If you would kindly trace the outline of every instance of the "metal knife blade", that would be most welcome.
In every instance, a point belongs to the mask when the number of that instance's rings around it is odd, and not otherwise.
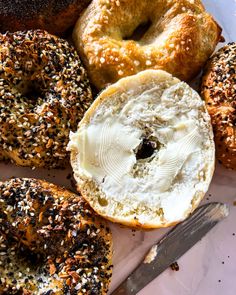
[[[132,295],[136,294],[161,273],[186,252],[220,221],[229,215],[229,209],[227,205],[214,202],[216,203],[209,203],[198,208],[194,212],[191,216],[168,232],[156,245],[152,246],[142,262],[138,266],[119,286],[111,295]]]

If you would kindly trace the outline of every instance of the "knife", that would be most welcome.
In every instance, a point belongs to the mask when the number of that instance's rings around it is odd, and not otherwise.
[[[176,226],[165,235],[157,244],[153,245],[146,255],[143,261],[139,265],[118,287],[111,295],[132,295],[136,294],[161,273],[185,253],[221,220],[228,216],[229,213],[229,209],[227,205],[221,203],[213,202],[202,206],[195,210],[191,216]]]

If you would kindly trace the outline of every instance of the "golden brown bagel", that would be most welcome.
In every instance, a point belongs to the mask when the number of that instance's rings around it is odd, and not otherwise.
[[[222,163],[226,168],[236,169],[236,138],[235,134],[236,130],[236,43],[229,43],[216,52],[207,64],[202,81],[202,90],[201,88],[202,97],[205,99],[208,111],[211,117],[213,127],[215,143],[216,143],[216,155],[220,163]]]
[[[0,34],[0,154],[0,159],[10,159],[17,164],[23,166],[48,167],[46,168],[64,166],[68,161],[68,154],[66,150],[70,130],[76,130],[78,122],[82,119],[84,113],[88,108],[93,100],[89,83],[86,73],[74,48],[66,41],[41,30]]]
[[[112,245],[111,234],[105,222],[96,215],[82,198],[67,190],[41,180],[16,178],[0,183],[0,272],[1,276],[0,293],[9,295],[14,294],[40,295],[51,294],[57,295],[64,294],[70,294],[103,295],[107,293],[111,275],[111,265]]]
[[[150,1],[146,0],[122,0],[114,1],[94,0],[81,16],[76,25],[73,34],[73,38],[76,46],[88,71],[92,83],[99,89],[103,88],[109,84],[113,83],[123,77],[131,75],[146,69],[161,69],[166,71],[183,80],[190,80],[199,72],[201,68],[212,53],[221,36],[221,29],[211,16],[205,10],[200,0],[193,1],[189,0],[154,0]],[[144,31],[139,35],[133,36],[139,28]],[[146,28],[140,28],[140,26],[146,26]]]
[[[148,228],[168,227],[186,218],[197,206],[204,196],[209,186],[214,169],[215,153],[212,129],[209,116],[204,103],[196,92],[183,82],[163,71],[157,70],[146,70],[135,75],[121,79],[116,83],[106,88],[97,98],[91,106],[79,124],[77,132],[70,135],[69,149],[71,150],[71,162],[78,189],[96,212],[109,220],[133,227]]]
[[[68,29],[74,25],[83,9],[87,7],[91,0],[19,0],[0,1],[0,32],[4,32],[8,31],[13,32],[20,30],[39,29],[43,29],[53,34],[57,34],[61,35],[65,33]]]

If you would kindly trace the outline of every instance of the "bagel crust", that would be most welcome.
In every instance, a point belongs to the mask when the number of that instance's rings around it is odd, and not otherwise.
[[[66,41],[40,30],[0,34],[0,149],[0,160],[9,159],[20,166],[43,167],[49,168],[66,166],[69,158],[66,150],[70,130],[76,130],[78,122],[82,119],[84,113],[88,108],[93,100],[89,83],[86,73],[74,48]]]
[[[44,295],[48,294],[103,295],[107,293],[111,275],[112,236],[105,222],[98,217],[81,197],[65,189],[41,180],[16,178],[0,183],[0,271],[1,275],[0,294],[11,295],[15,294]]]
[[[236,139],[235,135],[236,129],[236,43],[229,43],[216,52],[206,65],[205,72],[202,81],[201,92],[202,96],[206,102],[207,108],[211,118],[214,134],[214,138],[216,145],[216,156],[220,163],[222,163],[226,168],[236,169]]]
[[[73,33],[73,37],[75,44],[86,67],[91,81],[99,90],[119,80],[120,78],[135,74],[146,69],[159,69],[167,71],[182,80],[188,81],[195,77],[214,50],[216,45],[220,39],[221,33],[221,29],[211,16],[205,10],[200,0],[174,0],[168,1],[154,0],[150,1],[144,0],[111,0],[107,1],[101,0],[94,0],[81,16],[76,25]],[[132,36],[141,25],[147,26],[144,32],[139,36]]]
[[[186,218],[197,206],[206,192],[210,183],[214,168],[214,148],[213,135],[209,116],[204,103],[196,92],[185,83],[165,72],[160,70],[147,70],[135,75],[122,79],[102,92],[94,102],[83,118],[76,133],[71,133],[68,147],[71,152],[71,162],[78,188],[84,197],[96,212],[112,221],[133,227],[148,228],[154,228],[170,226]]]
[[[20,30],[39,29],[47,30],[49,32],[53,34],[57,34],[62,35],[71,27],[75,24],[79,16],[83,9],[87,7],[91,0],[19,0],[13,0],[7,1],[3,0],[5,1],[0,1],[0,32],[5,33],[6,31],[15,32]]]

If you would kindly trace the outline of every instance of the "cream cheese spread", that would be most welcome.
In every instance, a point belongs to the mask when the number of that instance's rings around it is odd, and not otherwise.
[[[127,211],[148,206],[154,210],[161,207],[165,219],[171,222],[183,218],[184,214],[191,206],[192,198],[196,192],[206,191],[209,183],[204,181],[205,175],[205,164],[206,150],[211,144],[209,135],[201,126],[204,120],[199,114],[200,110],[204,105],[197,93],[183,83],[182,81],[164,90],[158,85],[137,95],[130,95],[128,100],[117,99],[117,105],[107,103],[101,104],[91,118],[89,124],[81,124],[77,132],[70,135],[69,149],[78,149],[78,169],[81,177],[87,177],[95,181],[101,189],[107,199],[120,203],[127,202]],[[137,159],[137,151],[142,144],[144,138],[158,144],[149,158]],[[145,222],[146,214],[144,214],[141,222]],[[207,157],[211,157],[212,150]],[[125,206],[122,211],[125,215]],[[113,209],[111,206],[111,215]]]

